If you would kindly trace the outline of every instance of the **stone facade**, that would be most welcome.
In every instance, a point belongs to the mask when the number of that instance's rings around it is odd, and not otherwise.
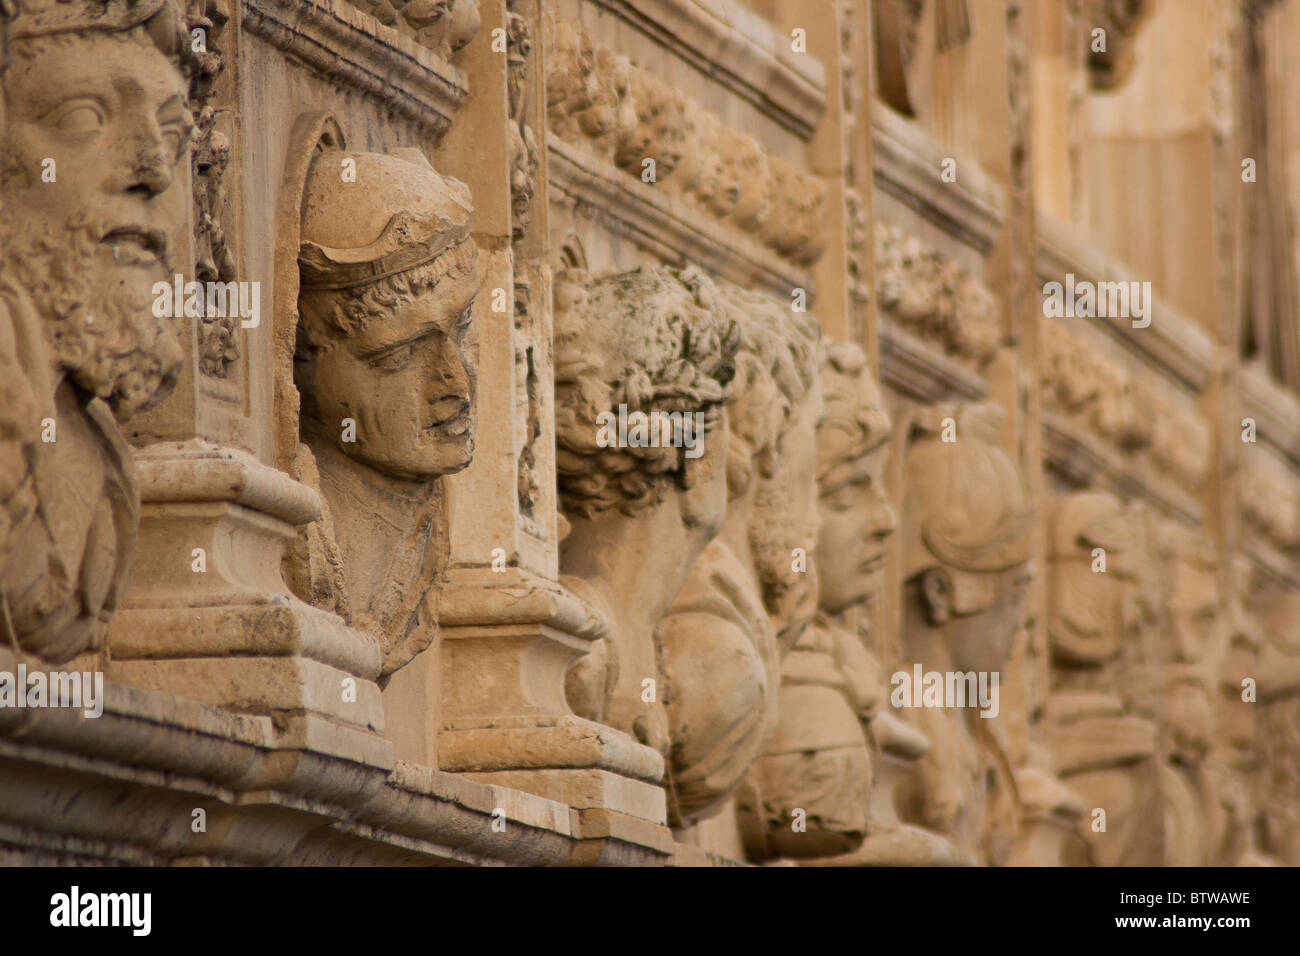
[[[1300,865],[1300,241],[1300,79],[1281,67],[1300,39],[1300,0],[0,0],[0,863],[626,865]]]

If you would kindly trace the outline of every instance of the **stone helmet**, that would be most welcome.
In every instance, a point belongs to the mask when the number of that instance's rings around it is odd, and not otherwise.
[[[455,178],[441,176],[418,149],[401,148],[386,154],[332,150],[320,153],[314,158],[305,189],[299,258],[303,292],[353,288],[416,269],[469,239],[472,233],[472,206],[469,188]]]

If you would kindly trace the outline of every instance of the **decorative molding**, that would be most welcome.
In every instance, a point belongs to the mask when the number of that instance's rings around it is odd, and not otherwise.
[[[1121,363],[1091,346],[1086,339],[1070,332],[1064,320],[1045,320],[1041,328],[1042,356],[1040,371],[1044,411],[1055,415],[1113,450],[1117,460],[1153,472],[1193,495],[1204,483],[1208,474],[1211,449],[1210,429],[1199,415],[1170,403],[1160,389],[1152,388],[1144,376],[1127,371]]]
[[[1249,416],[1255,419],[1258,439],[1274,447],[1300,471],[1300,398],[1292,391],[1269,377],[1262,369],[1244,368],[1241,373],[1242,417]]]
[[[826,82],[823,62],[811,55],[792,55],[789,42],[768,21],[738,0],[593,0],[691,64],[710,79],[749,102],[785,128],[809,140],[826,108]]]
[[[654,183],[731,230],[760,238],[769,248],[800,266],[812,265],[825,249],[826,186],[821,179],[768,152],[754,137],[731,127],[649,71],[595,41],[579,22],[551,17],[547,21],[547,106],[550,133],[570,142],[585,144],[603,162],[612,163],[643,183]]]
[[[1199,525],[1203,519],[1203,509],[1197,501],[1174,483],[1131,465],[1124,455],[1109,447],[1095,435],[1055,412],[1043,410],[1043,455],[1045,464],[1075,487],[1111,490],[1126,499],[1137,497],[1150,502],[1170,516],[1190,525]]]
[[[380,99],[406,119],[442,135],[469,93],[465,73],[436,53],[356,8],[346,0],[243,0],[243,25],[252,33],[328,77]]]
[[[1135,329],[1127,318],[1085,320],[1106,331],[1144,364],[1155,368],[1196,394],[1203,392],[1209,383],[1214,356],[1214,347],[1209,335],[1157,294],[1150,305],[1151,322],[1148,328]],[[1041,213],[1037,219],[1038,250],[1037,269],[1042,281],[1060,281],[1065,274],[1073,273],[1077,281],[1115,281],[1136,279],[1135,270],[1106,256],[1095,247],[1075,238],[1071,227]]]
[[[927,404],[945,401],[982,399],[988,395],[988,385],[981,376],[949,358],[939,349],[906,332],[888,318],[880,317],[878,321],[879,371],[881,383],[913,400]]]
[[[874,181],[877,189],[895,198],[927,220],[983,255],[987,255],[1001,227],[1006,209],[1005,193],[1002,187],[972,159],[952,156],[951,148],[937,141],[914,123],[886,109],[873,110],[872,122]],[[959,172],[956,183],[941,180],[943,159],[955,158]]]
[[[722,229],[714,219],[687,207],[680,198],[668,195],[659,187],[641,182],[596,157],[590,150],[565,142],[552,133],[547,136],[550,186],[576,203],[579,210],[598,219],[613,220],[632,242],[670,264],[697,264],[739,285],[758,288],[787,299],[795,287],[809,290],[810,303],[814,297],[814,281],[808,272],[786,261],[740,233]]]
[[[991,291],[959,265],[941,254],[922,240],[906,233],[898,226],[878,220],[875,224],[874,239],[876,300],[880,315],[892,319],[900,326],[939,346],[945,355],[962,365],[978,370],[987,364],[1001,343],[1002,333],[997,300]]]
[[[348,0],[356,7],[447,59],[470,42],[477,33],[480,21],[479,0]]]

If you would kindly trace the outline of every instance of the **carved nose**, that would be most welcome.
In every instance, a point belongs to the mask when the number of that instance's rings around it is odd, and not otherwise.
[[[451,421],[469,411],[469,402],[464,396],[448,395],[435,400],[431,405],[431,424],[438,425]]]
[[[891,536],[897,529],[897,514],[885,498],[877,492],[874,511],[875,522],[872,531],[872,536],[876,541],[881,541]]]
[[[123,187],[126,193],[144,193],[149,199],[166,191],[172,183],[171,164],[164,153],[162,141],[152,136],[141,142],[136,151],[131,168],[124,178]]]

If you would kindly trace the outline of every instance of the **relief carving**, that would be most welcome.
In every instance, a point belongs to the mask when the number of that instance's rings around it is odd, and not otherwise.
[[[1135,530],[1143,519],[1126,510],[1112,494],[1083,491],[1060,500],[1052,515],[1048,576],[1051,683],[1046,703],[1047,739],[1056,770],[1083,799],[1088,809],[1105,809],[1106,830],[1095,832],[1091,813],[1085,814],[1079,829],[1091,858],[1067,862],[1106,865],[1158,864],[1162,843],[1149,826],[1157,811],[1155,775],[1156,723],[1138,714],[1123,700],[1119,675],[1125,664],[1124,643],[1140,640],[1136,602],[1141,562],[1150,558]]]
[[[60,2],[23,0],[10,27],[10,62],[3,76],[5,109],[0,137],[0,202],[4,206],[0,255],[5,265],[0,313],[9,394],[0,495],[6,496],[5,539],[0,541],[4,642],[56,664],[98,647],[124,589],[138,524],[139,504],[134,468],[119,424],[156,403],[169,393],[183,359],[176,326],[153,315],[153,283],[172,279],[188,228],[183,203],[165,201],[189,149],[193,123],[187,108],[189,38],[178,9],[162,0]]]
[[[1229,622],[1223,612],[1217,560],[1210,540],[1193,530],[1168,521],[1161,530],[1158,543],[1171,586],[1167,597],[1168,624],[1161,662],[1162,721],[1164,761],[1159,767],[1165,847],[1164,865],[1208,865],[1211,861],[1214,794],[1206,762],[1215,728],[1215,693],[1221,659],[1228,646]]]
[[[350,0],[353,5],[403,34],[413,37],[416,41],[444,58],[448,58],[468,44],[477,33],[480,23],[478,0]]]
[[[824,248],[824,207],[827,187],[820,180],[767,153],[753,136],[728,126],[659,77],[595,42],[578,22],[552,16],[548,18],[547,105],[550,130],[569,142],[585,142],[593,152],[646,182],[686,198],[699,209],[762,240],[767,247],[801,266],[816,262]],[[654,178],[649,180],[647,160],[654,160]]]
[[[720,811],[770,737],[775,722],[781,653],[796,641],[812,617],[816,595],[813,571],[798,572],[792,564],[793,548],[809,551],[817,536],[814,431],[823,409],[817,384],[820,330],[814,319],[755,293],[728,286],[715,307],[736,317],[743,339],[726,414],[729,431],[726,518],[719,533],[699,557],[660,629],[670,736],[670,816],[676,825],[688,825]]]
[[[446,563],[448,515],[439,477],[465,469],[473,456],[475,368],[465,346],[479,281],[469,191],[461,182],[439,175],[418,150],[402,149],[386,155],[325,150],[315,155],[308,178],[302,214],[298,339],[293,368],[302,406],[297,466],[304,479],[320,487],[327,509],[325,520],[310,527],[294,552],[289,577],[300,597],[328,609],[380,639],[385,677],[432,643],[437,623],[438,584]],[[339,172],[345,159],[355,164],[357,182],[344,182]]]
[[[1030,540],[1035,514],[1020,466],[996,444],[1004,412],[997,405],[927,408],[917,415],[906,454],[903,493],[903,671],[989,675],[1003,670],[1021,621],[1025,591],[1030,579]],[[983,863],[1005,860],[1016,825],[1009,761],[977,707],[928,707],[902,709],[901,716],[923,731],[932,745],[900,792],[900,815],[908,822],[925,827]],[[955,429],[956,441],[943,441],[946,418]]]
[[[883,585],[884,542],[895,530],[896,517],[885,495],[883,476],[892,425],[861,348],[851,343],[827,343],[822,371],[825,415],[817,431],[817,476],[820,525],[814,558],[819,586],[817,614],[782,661],[778,719],[773,737],[750,772],[751,806],[740,816],[751,859],[824,857],[855,851],[868,833],[868,797],[873,775],[873,755],[864,728],[876,717],[883,703],[883,669],[863,641],[865,635],[853,616]],[[791,824],[799,808],[806,813],[806,831],[795,832]]]
[[[224,0],[189,0],[186,24],[191,36],[191,51],[197,65],[191,79],[190,104],[195,127],[192,161],[195,226],[195,281],[229,283],[237,279],[237,265],[227,234],[227,217],[231,214],[226,178],[231,158],[231,109],[215,101],[214,87],[224,68],[224,55],[218,46],[231,16]],[[220,379],[228,378],[241,355],[236,316],[203,316],[199,317],[198,334],[199,367],[203,374]]]
[[[905,330],[935,342],[949,354],[978,368],[986,364],[1001,342],[1001,325],[996,299],[984,285],[916,237],[907,235],[896,226],[877,221],[874,238],[877,302],[882,315],[896,322]]]
[[[697,558],[723,523],[727,488],[726,403],[741,333],[733,320],[718,307],[715,284],[700,272],[644,268],[595,278],[574,271],[560,276],[556,283],[555,348],[556,467],[561,506],[570,529],[559,553],[566,583],[609,617],[611,633],[571,669],[566,686],[571,707],[581,716],[613,726],[665,754],[669,750],[668,721],[662,693],[649,692],[663,684],[654,633]],[[679,413],[700,425],[693,448],[668,443],[653,447],[634,438],[624,445],[611,444],[598,416],[621,411],[628,413]]]

